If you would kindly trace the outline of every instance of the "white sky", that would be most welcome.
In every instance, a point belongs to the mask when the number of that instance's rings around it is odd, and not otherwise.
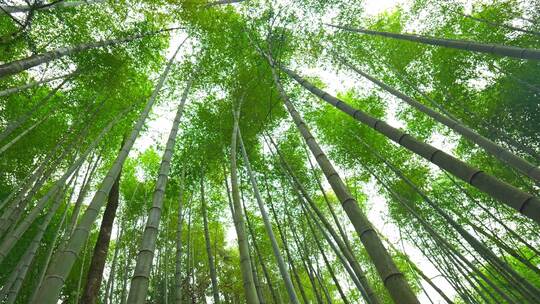
[[[403,0],[364,0],[364,4],[365,12],[370,15],[376,15],[384,11],[392,8],[401,3],[403,3]]]

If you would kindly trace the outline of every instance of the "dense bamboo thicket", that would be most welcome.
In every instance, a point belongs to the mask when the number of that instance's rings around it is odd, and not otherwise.
[[[536,0],[403,0],[399,1],[347,0],[262,1],[258,0],[136,0],[132,1],[0,0],[0,270],[0,303],[105,303],[241,303],[254,304],[277,303],[432,303],[540,303],[540,2]]]

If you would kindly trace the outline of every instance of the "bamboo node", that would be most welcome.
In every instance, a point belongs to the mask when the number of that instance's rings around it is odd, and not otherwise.
[[[376,233],[376,232],[372,226],[370,225],[369,225],[363,229],[362,228],[359,232],[359,236],[360,238],[363,237],[364,234],[371,231]]]
[[[154,250],[146,248],[141,248],[138,253],[140,254],[146,252],[150,253],[152,257],[154,254]]]
[[[88,234],[89,234],[89,229],[82,227],[76,227],[74,230],[74,232],[78,230],[82,231]]]
[[[356,115],[360,112],[361,112],[361,111],[357,109],[357,110],[354,111],[352,115],[354,117],[352,118],[358,119]],[[376,125],[378,121],[374,124],[374,127],[372,128],[376,128]]]
[[[518,210],[521,213],[523,213],[523,210],[530,201],[532,200],[533,196],[530,196],[522,202]]]
[[[384,287],[385,286],[386,286],[388,280],[393,277],[396,276],[403,276],[403,274],[401,272],[397,271],[398,272],[393,272],[387,275],[383,280]]]
[[[342,206],[343,206],[348,202],[355,202],[355,199],[351,197],[347,198],[347,199],[343,201]]]
[[[432,153],[430,154],[429,159],[430,162],[433,162],[433,160],[436,154],[443,151],[440,151],[442,150],[437,149]]]
[[[70,253],[76,257],[78,257],[78,253],[74,250],[70,249],[64,249],[63,252],[68,253]]]
[[[468,183],[472,185],[472,183],[473,179],[479,174],[484,172],[482,170],[478,170],[476,171],[470,175],[470,177],[468,179]]]
[[[62,276],[56,275],[52,274],[54,275],[48,275],[47,278],[57,279],[61,281],[63,284],[65,281],[65,280]]]
[[[140,274],[134,274],[132,278],[132,280],[138,279],[142,279],[147,280],[149,279],[148,276]]]
[[[398,138],[397,143],[400,144],[401,144],[401,142],[403,139],[404,138],[409,135],[406,133],[404,133]]]

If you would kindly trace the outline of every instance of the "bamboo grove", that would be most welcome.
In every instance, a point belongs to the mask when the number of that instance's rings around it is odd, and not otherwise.
[[[297,1],[115,0],[83,1],[0,0],[0,303],[250,303],[407,303],[540,303],[540,2],[536,0],[403,0],[381,8],[385,1],[359,0],[301,0]]]

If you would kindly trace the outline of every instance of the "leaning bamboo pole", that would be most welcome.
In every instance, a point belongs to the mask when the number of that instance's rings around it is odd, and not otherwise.
[[[406,148],[470,184],[485,193],[502,202],[537,222],[540,223],[540,199],[513,186],[444,152],[411,136],[404,132],[358,109],[352,107],[343,101],[314,86],[314,85],[291,70],[281,66],[282,70],[306,89],[312,93],[355,119],[387,137],[391,140]]]
[[[82,217],[65,247],[56,253],[47,275],[40,289],[36,298],[35,304],[55,304],[59,299],[62,287],[73,266],[85,244],[91,229],[103,206],[105,204],[106,198],[123,165],[151,110],[160,92],[172,66],[173,61],[182,45],[182,43],[168,62],[164,71],[161,75],[153,92],[146,104],[130,134],[114,162],[104,178],[103,182],[85,211]]]

